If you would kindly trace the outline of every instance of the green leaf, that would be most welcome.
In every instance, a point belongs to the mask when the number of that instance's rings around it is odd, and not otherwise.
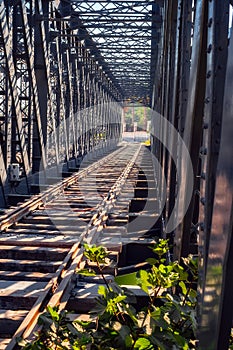
[[[90,314],[92,314],[96,316],[100,316],[104,314],[105,313],[106,305],[103,305],[102,302],[101,304],[97,298],[97,302],[95,306],[90,310]]]
[[[182,258],[182,259],[184,263],[187,267],[191,273],[192,275],[193,280],[197,280],[198,276],[198,259],[193,257],[191,254],[186,258]]]
[[[86,321],[78,320],[74,320],[73,323],[76,324],[76,323],[82,327],[82,328],[86,328],[90,326],[93,321]]]
[[[194,301],[197,297],[197,292],[195,290],[191,289],[190,289],[189,293],[189,297],[193,299]]]
[[[195,334],[197,327],[196,311],[195,310],[191,310],[189,317],[192,325],[193,332],[194,332]]]
[[[155,258],[149,258],[145,260],[151,265],[154,265],[158,263],[158,260]]]
[[[138,285],[137,280],[136,274],[138,273],[135,272],[133,273],[117,276],[115,278],[115,282],[119,285]]]
[[[187,350],[189,349],[188,344],[185,338],[178,333],[179,332],[174,332],[173,336],[175,340],[175,341],[177,344],[178,345],[181,347],[182,347],[183,350]]]
[[[155,320],[159,320],[161,316],[161,310],[158,306],[154,311],[150,313],[151,317]]]
[[[164,255],[169,251],[168,240],[163,239],[159,239],[159,241],[153,246],[155,247],[152,247],[153,252],[159,256],[160,259],[163,255]]]
[[[179,275],[180,280],[187,281],[188,279],[188,274],[184,269],[178,262],[179,261],[175,261],[172,263],[174,271],[178,273]]]
[[[84,244],[84,250],[85,248],[84,255],[92,262],[96,262],[100,264],[104,264],[106,263],[106,259],[108,255],[108,253],[105,247],[101,246],[97,246],[95,245],[89,246],[88,244]]]
[[[111,314],[114,314],[120,311],[122,311],[122,307],[125,305],[120,303],[127,298],[126,297],[125,295],[119,295],[115,297],[109,297],[107,298],[107,302],[106,311]]]
[[[53,320],[54,320],[58,321],[59,319],[59,315],[55,308],[52,308],[52,307],[48,305],[47,308],[47,310],[51,316]]]
[[[126,295],[120,295],[115,298],[114,297],[114,301],[117,303],[121,303],[120,302],[126,299]]]
[[[153,350],[154,348],[149,339],[143,338],[141,337],[140,339],[139,337],[134,345],[134,349],[143,350]]]
[[[150,339],[151,343],[158,347],[159,350],[168,350],[166,346],[165,347],[164,342],[160,341],[157,337],[153,336],[150,336]]]
[[[125,344],[126,348],[131,348],[132,344],[133,340],[132,342],[132,337],[130,335],[126,335],[125,340]]]
[[[103,295],[106,299],[107,295],[107,290],[105,286],[104,285],[100,285],[98,289],[98,294]]]
[[[157,308],[151,313],[151,317],[154,321],[157,326],[160,327],[164,330],[168,329],[168,328],[170,325],[170,318],[168,323],[168,319],[166,319],[167,315],[162,309],[163,308]]]
[[[17,344],[22,347],[24,347],[28,344],[26,340],[22,338],[17,338]]]
[[[140,270],[137,274],[138,278],[137,276],[137,283],[141,288],[142,290],[148,294],[149,294],[149,292],[148,287],[151,286],[151,282],[150,284],[148,278],[149,277],[148,272],[144,270]]]
[[[130,329],[129,327],[125,325],[121,325],[120,329],[118,331],[122,339],[125,340],[125,338],[130,336]]]
[[[179,285],[181,289],[183,294],[186,295],[187,291],[187,289],[185,284],[182,280],[180,283],[179,281]]]

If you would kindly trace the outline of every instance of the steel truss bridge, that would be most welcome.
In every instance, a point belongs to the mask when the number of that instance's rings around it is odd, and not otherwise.
[[[200,350],[227,350],[233,315],[232,295],[233,291],[232,274],[233,258],[232,254],[233,238],[232,202],[233,196],[233,164],[232,160],[233,140],[233,105],[232,101],[233,73],[232,0],[124,0],[83,1],[73,0],[0,0],[0,184],[2,216],[9,205],[9,198],[25,199],[45,184],[47,177],[64,175],[78,168],[85,158],[114,148],[121,139],[123,107],[133,104],[150,107],[152,117],[151,152],[158,160],[162,170],[158,175],[158,183],[165,188],[166,197],[163,211],[164,233],[174,245],[173,255],[179,258],[192,253],[199,255],[200,276],[199,283],[198,338],[200,342]],[[166,225],[171,217],[177,221],[177,225],[166,231]],[[192,167],[190,174],[187,164],[190,156]],[[189,201],[186,210],[181,206]],[[184,148],[180,140],[184,140]]]
[[[20,164],[22,180],[18,189],[30,193],[30,185],[33,175],[41,170],[80,158],[94,148],[112,140],[118,140],[121,132],[120,127],[123,101],[139,102],[150,106],[157,54],[162,22],[162,3],[151,1],[87,1],[67,1],[1,1],[0,85],[1,155],[1,182],[4,188],[3,197],[8,194],[7,183],[9,167],[16,163]]]

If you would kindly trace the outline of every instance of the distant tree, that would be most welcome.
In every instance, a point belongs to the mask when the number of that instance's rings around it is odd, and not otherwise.
[[[142,106],[134,106],[130,105],[124,108],[124,114],[126,126],[127,129],[129,130],[133,129],[133,123],[136,122],[137,122],[138,131],[139,130],[146,130],[147,126],[147,121],[151,119],[150,112],[150,108]],[[133,110],[134,108],[134,112]]]

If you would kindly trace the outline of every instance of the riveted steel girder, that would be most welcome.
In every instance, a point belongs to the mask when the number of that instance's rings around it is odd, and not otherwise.
[[[0,206],[5,206],[4,199],[10,193],[24,194],[30,192],[32,185],[43,184],[44,179],[51,174],[58,176],[61,171],[68,171],[70,167],[75,167],[85,155],[92,150],[108,147],[119,139],[121,131],[120,124],[121,120],[123,95],[120,87],[115,84],[113,76],[100,54],[93,55],[91,49],[85,45],[83,38],[75,28],[71,28],[69,21],[62,20],[61,14],[58,10],[59,3],[54,1],[40,0],[21,0],[14,2],[6,0],[0,2],[0,140],[1,144],[0,153],[0,188],[2,192]],[[96,53],[97,47],[89,35],[88,39]],[[20,170],[16,175],[9,170],[13,167]],[[15,175],[18,181],[13,181]],[[70,15],[70,4],[68,14]]]
[[[93,54],[104,59],[107,64],[108,72],[112,73],[114,83],[121,88],[124,98],[134,101],[140,100],[144,100],[144,103],[148,103],[148,99],[152,93],[154,73],[156,64],[156,51],[160,38],[160,32],[162,21],[162,11],[163,1],[156,1],[152,0],[142,1],[138,0],[134,1],[83,1],[71,0],[69,1],[60,1],[57,5],[61,16],[61,20],[68,20],[71,28],[76,28],[79,36],[84,40],[86,46],[90,48]],[[118,68],[123,68],[125,71],[119,74]],[[132,91],[132,79],[135,85]],[[143,78],[140,84],[136,83]],[[139,50],[143,47],[143,51]],[[87,40],[91,37],[92,40]]]

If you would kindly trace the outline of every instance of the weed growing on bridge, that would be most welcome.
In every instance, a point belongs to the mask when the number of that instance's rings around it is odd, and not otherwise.
[[[58,308],[48,308],[46,313],[41,316],[39,321],[43,328],[34,341],[29,344],[28,342],[20,343],[24,349],[72,349],[76,350],[91,349],[107,350],[122,349],[129,349],[148,350],[153,349],[162,350],[195,349],[196,314],[196,293],[194,286],[197,280],[197,260],[190,256],[184,259],[181,266],[177,261],[167,262],[167,255],[169,248],[167,240],[161,239],[152,247],[155,257],[147,259],[151,268],[126,275],[116,277],[114,282],[109,282],[104,278],[105,286],[100,284],[96,306],[90,313],[95,317],[95,322],[70,321],[67,315],[67,311],[63,310],[59,312]],[[85,245],[85,255],[90,261],[95,262],[103,277],[103,266],[110,263],[105,248]],[[137,286],[144,292],[146,302],[138,311],[136,295],[130,290],[130,286]],[[85,269],[77,272],[84,275],[94,275],[94,271]]]

